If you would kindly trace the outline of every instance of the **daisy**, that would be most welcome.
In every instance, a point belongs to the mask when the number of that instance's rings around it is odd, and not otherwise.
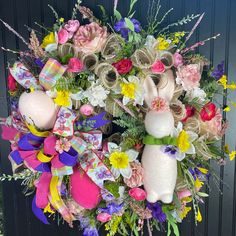
[[[109,159],[111,166],[112,164],[111,170],[113,174],[116,179],[121,175],[125,178],[127,179],[131,178],[132,174],[132,169],[129,163],[135,161],[138,156],[139,153],[136,151],[132,149],[130,149],[124,152],[122,152],[120,147],[117,144],[113,143],[109,142],[111,143],[108,143]]]
[[[180,121],[174,133],[174,136],[177,137],[177,146],[179,150],[178,154],[175,158],[179,161],[181,161],[185,158],[186,154],[194,154],[196,153],[195,148],[193,144],[193,140],[194,142],[198,137],[199,136],[195,133],[191,131],[186,131],[183,129],[183,125]]]

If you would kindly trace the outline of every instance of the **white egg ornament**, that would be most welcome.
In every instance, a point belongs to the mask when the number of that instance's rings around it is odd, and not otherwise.
[[[19,111],[23,118],[28,124],[32,124],[36,126],[36,128],[40,129],[41,130],[48,130],[52,129],[55,123],[57,116],[58,108],[56,104],[54,102],[45,92],[41,91],[36,91],[28,92],[28,91],[23,93],[20,97],[19,102]]]

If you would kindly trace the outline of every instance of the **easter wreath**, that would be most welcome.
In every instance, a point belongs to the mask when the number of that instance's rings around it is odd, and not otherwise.
[[[5,119],[1,118],[2,138],[10,141],[12,150],[9,156],[14,176],[3,175],[0,179],[22,179],[25,186],[25,193],[34,195],[32,203],[32,211],[44,224],[50,224],[46,215],[53,219],[64,220],[72,227],[73,221],[78,220],[85,235],[98,235],[98,229],[104,224],[108,235],[129,235],[129,230],[138,236],[146,220],[150,236],[152,229],[161,229],[162,224],[166,225],[168,236],[172,231],[179,236],[177,224],[183,220],[193,208],[196,223],[202,220],[199,206],[208,195],[202,189],[204,184],[208,185],[211,169],[209,159],[224,165],[226,154],[233,160],[236,152],[225,148],[225,155],[217,146],[217,142],[224,134],[227,124],[222,118],[222,110],[213,103],[214,95],[218,90],[235,89],[236,85],[227,83],[223,61],[215,68],[209,69],[209,61],[203,56],[194,52],[196,48],[211,39],[215,39],[218,35],[187,47],[186,44],[205,14],[188,16],[163,28],[159,27],[172,9],[159,20],[160,1],[150,1],[148,12],[148,26],[144,29],[138,20],[134,18],[134,6],[137,0],[131,0],[128,16],[123,17],[117,9],[117,0],[114,4],[114,16],[108,17],[104,8],[100,5],[103,15],[101,20],[97,19],[91,10],[81,5],[81,1],[76,2],[71,19],[66,22],[51,8],[56,18],[55,23],[51,29],[42,27],[45,36],[40,44],[36,30],[31,29],[29,43],[3,20],[3,24],[26,44],[29,50],[17,52],[9,49],[3,49],[20,55],[14,64],[9,66],[8,87],[11,104],[11,115]],[[189,32],[170,32],[171,27],[185,24],[197,18],[194,28]],[[83,25],[76,18],[78,10],[88,22]],[[228,105],[224,110],[230,110]]]

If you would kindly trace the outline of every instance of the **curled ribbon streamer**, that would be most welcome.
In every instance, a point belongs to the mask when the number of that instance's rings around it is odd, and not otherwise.
[[[38,131],[35,126],[30,124],[26,124],[28,128],[32,134],[38,137],[45,137],[49,136],[49,131]]]
[[[72,221],[75,219],[73,215],[72,215],[67,207],[63,201],[60,196],[60,191],[63,177],[53,176],[50,183],[50,193],[49,198],[50,202],[55,209],[61,214],[64,220],[68,222],[71,227],[72,225]]]
[[[43,209],[48,205],[49,201],[48,197],[49,191],[50,182],[52,177],[51,173],[49,173],[45,172],[44,174],[43,172],[39,179],[39,183],[38,181],[36,188],[37,186],[36,195],[36,206]]]

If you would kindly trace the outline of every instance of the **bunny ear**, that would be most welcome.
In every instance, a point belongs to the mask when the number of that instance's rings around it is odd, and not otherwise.
[[[158,96],[157,88],[153,80],[149,75],[148,77],[146,77],[143,83],[143,85],[145,93],[144,99],[148,106],[151,107],[151,104],[154,98]]]

